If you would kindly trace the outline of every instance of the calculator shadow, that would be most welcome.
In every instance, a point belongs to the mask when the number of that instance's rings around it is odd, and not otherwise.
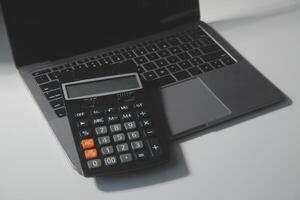
[[[153,185],[171,181],[184,177],[189,175],[189,171],[179,144],[176,142],[170,145],[170,150],[171,154],[170,161],[166,164],[145,170],[143,170],[126,174],[119,175],[107,177],[103,177],[95,178],[96,185],[101,191],[108,192],[118,191],[125,190],[134,189]]]

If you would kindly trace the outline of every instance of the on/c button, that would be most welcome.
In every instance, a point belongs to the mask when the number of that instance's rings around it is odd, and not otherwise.
[[[87,159],[92,159],[96,158],[98,154],[97,155],[97,150],[95,149],[88,149],[90,150],[85,150],[84,152],[86,160]]]

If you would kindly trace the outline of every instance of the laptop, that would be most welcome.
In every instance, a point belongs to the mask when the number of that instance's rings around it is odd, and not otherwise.
[[[213,29],[207,24],[200,20],[199,0],[138,0],[122,1],[118,0],[100,1],[94,0],[90,1],[34,0],[21,1],[13,0],[0,0],[14,58],[17,68],[54,132],[75,169],[80,173],[82,172],[67,119],[59,83],[57,79],[60,73],[85,68],[95,68],[101,70],[101,66],[132,60],[138,66],[137,70],[143,80],[157,84],[161,91],[164,110],[172,134],[169,138],[172,140],[195,133],[201,130],[254,111],[283,101],[286,96],[278,89],[257,70]]]

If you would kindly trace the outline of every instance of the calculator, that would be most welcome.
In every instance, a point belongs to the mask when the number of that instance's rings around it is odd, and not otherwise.
[[[169,131],[163,114],[159,100],[159,90],[142,82],[139,75],[136,71],[137,67],[132,61],[122,63],[111,65],[96,70],[90,69],[86,69],[82,71],[66,72],[60,76],[60,81],[63,93],[68,118],[79,157],[84,176],[89,177],[109,175],[127,172],[152,167],[167,162],[169,157],[168,143],[167,136]]]

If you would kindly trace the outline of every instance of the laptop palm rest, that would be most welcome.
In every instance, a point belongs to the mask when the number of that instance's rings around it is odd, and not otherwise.
[[[200,78],[196,78],[170,87],[163,88],[161,92],[161,99],[165,114],[165,117],[169,124],[169,128],[171,133],[171,138],[176,136],[179,134],[204,125],[229,115],[231,113],[230,109],[225,106],[222,102],[207,86]]]

